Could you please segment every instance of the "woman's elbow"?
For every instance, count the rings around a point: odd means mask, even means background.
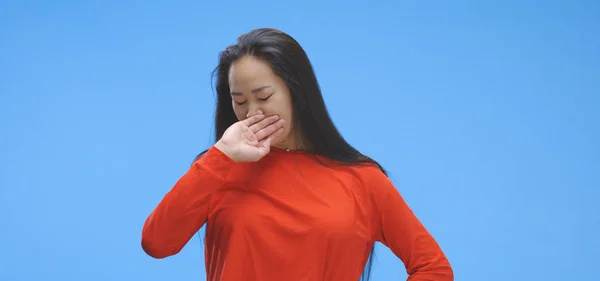
[[[157,259],[161,259],[177,254],[181,249],[174,247],[169,246],[168,243],[165,243],[159,239],[157,239],[151,235],[144,233],[141,240],[141,246],[144,252],[148,255],[152,257]]]
[[[445,265],[438,268],[438,271],[439,279],[435,279],[437,280],[450,281],[454,281],[454,273],[452,268],[449,263]]]
[[[165,258],[176,254],[180,251],[182,247],[176,247],[172,245],[175,243],[170,243],[167,234],[158,230],[155,225],[153,225],[152,217],[151,215],[145,223],[143,227],[141,238],[141,246],[144,252],[148,255],[154,258],[159,259]]]
[[[431,280],[448,281],[454,281],[454,273],[452,268],[448,260],[446,259],[445,258],[442,262],[438,263],[438,265],[431,269],[430,272],[433,278],[435,275],[435,278]]]
[[[452,268],[448,260],[444,257],[437,260],[438,261],[428,263],[413,269],[409,274],[413,279],[408,280],[425,280],[448,281],[454,281],[454,273]]]
[[[144,252],[151,257],[158,259],[160,259],[165,258],[169,256],[163,249],[162,247],[153,241],[149,239],[148,239],[143,236],[141,242],[141,246]]]

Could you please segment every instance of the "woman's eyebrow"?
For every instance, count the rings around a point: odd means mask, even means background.
[[[269,85],[265,85],[267,86],[261,86],[250,91],[253,93],[257,93],[269,88],[273,87]],[[243,94],[240,92],[231,92],[230,94],[234,96],[239,96]]]

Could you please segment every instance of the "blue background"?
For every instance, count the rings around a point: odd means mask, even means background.
[[[397,187],[446,252],[455,270],[456,280],[598,280],[600,211],[595,205],[600,195],[600,35],[600,3],[591,1],[391,1],[385,2],[267,1],[2,1],[0,8],[0,242],[0,280],[205,280],[201,239],[196,235],[179,255],[159,261],[144,255],[140,245],[142,223],[158,202],[186,170],[194,156],[211,144],[214,97],[209,74],[217,62],[217,53],[242,33],[258,27],[276,27],[291,34],[303,45],[312,59],[333,119],[350,142],[366,154],[380,161],[390,172]],[[385,247],[378,246],[372,280],[405,280],[403,264]]]

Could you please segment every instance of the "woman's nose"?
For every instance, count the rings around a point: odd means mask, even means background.
[[[248,112],[246,116],[246,118],[252,117],[252,116],[264,114],[262,111],[262,110],[254,108],[254,109],[251,108]]]

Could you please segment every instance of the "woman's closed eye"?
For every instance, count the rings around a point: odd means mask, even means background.
[[[265,101],[269,99],[273,94],[270,94],[269,96],[262,98],[258,98],[258,100],[263,101]],[[237,105],[242,105],[246,103],[247,101],[248,100],[240,101],[236,101],[234,100]]]
[[[259,100],[264,101],[268,100],[273,94],[270,95],[264,98],[259,98]]]

